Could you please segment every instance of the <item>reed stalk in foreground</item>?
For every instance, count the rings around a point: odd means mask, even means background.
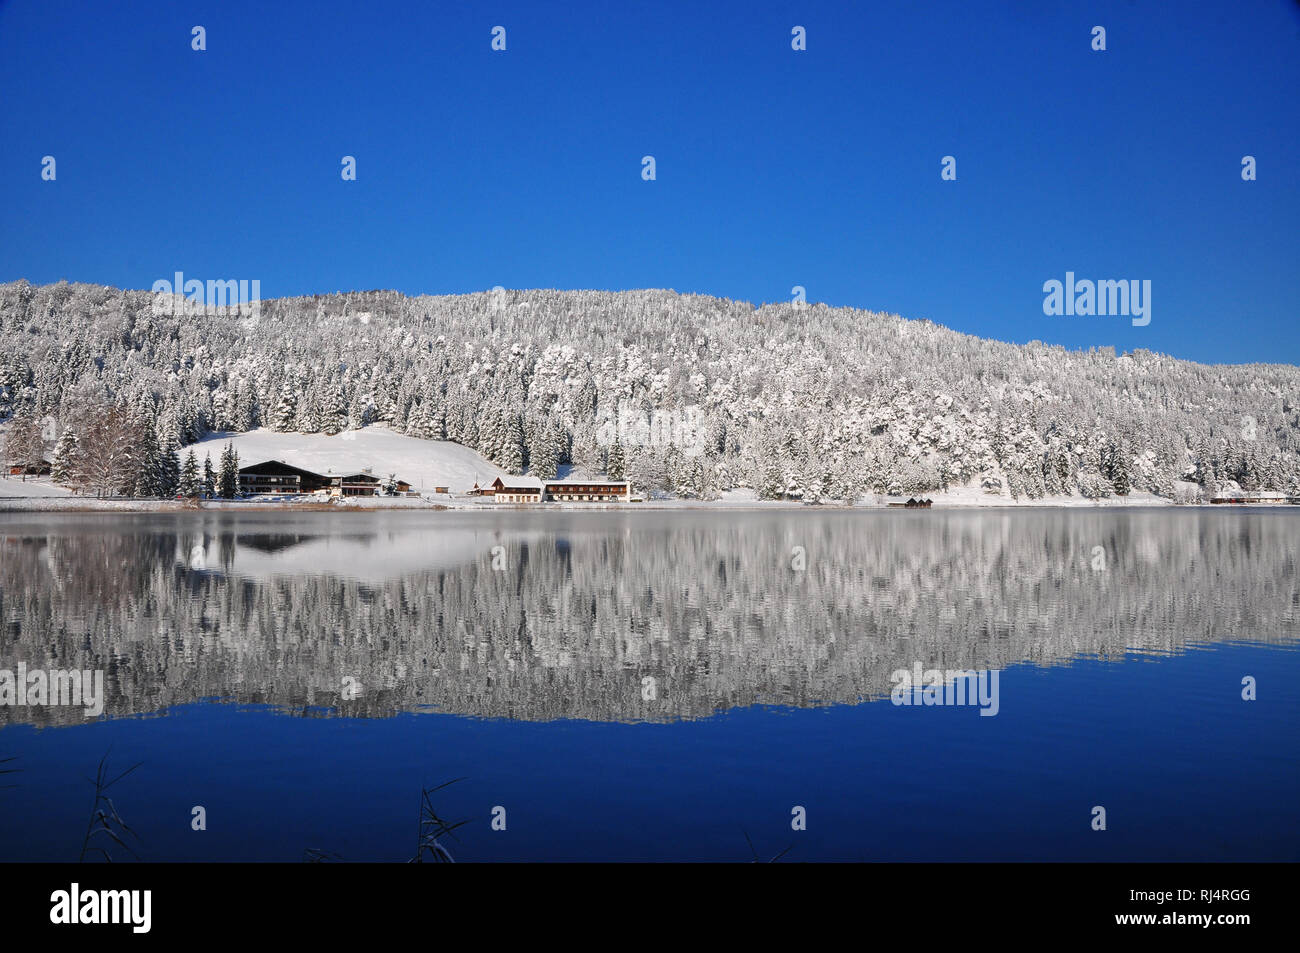
[[[761,861],[747,832],[742,830],[751,852],[752,856],[752,863],[760,863]],[[766,863],[775,863],[793,848],[792,844],[769,859]]]
[[[123,821],[111,799],[107,795],[108,790],[139,767],[143,762],[137,763],[109,781],[107,754],[99,762],[95,779],[86,779],[95,785],[95,796],[78,862],[84,862],[88,853],[99,852],[106,862],[113,862],[111,853],[107,847],[90,843],[96,835],[104,835],[130,853],[134,857],[139,858],[123,838],[128,836],[139,840],[138,835]]]
[[[16,756],[7,758],[0,759],[0,775],[18,774],[21,769],[15,768],[5,768],[4,765],[11,763],[17,760]],[[5,785],[0,785],[0,790],[17,787],[18,786],[10,783]]]
[[[425,863],[426,857],[437,863],[455,863],[454,858],[438,838],[447,837],[455,839],[453,831],[469,822],[465,820],[450,824],[439,816],[433,806],[431,795],[439,790],[464,779],[457,778],[432,788],[421,790],[419,822],[417,838],[417,851],[410,863]]]

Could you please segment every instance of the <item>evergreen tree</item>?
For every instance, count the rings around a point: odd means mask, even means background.
[[[247,431],[253,429],[257,424],[258,411],[254,394],[247,381],[242,378],[238,384],[234,400],[233,417],[234,428],[239,431]]]
[[[410,436],[426,440],[433,439],[432,432],[432,425],[425,404],[418,401],[413,401],[410,406],[406,424],[406,433]]]
[[[224,499],[233,499],[238,493],[238,473],[239,467],[238,456],[232,445],[228,443],[221,456],[220,463],[220,468],[217,480],[217,495]]]
[[[760,499],[769,500],[777,500],[785,498],[786,484],[784,471],[780,461],[775,454],[768,453],[760,464],[759,476],[757,482],[757,491]]]
[[[1283,467],[1279,455],[1273,454],[1265,466],[1263,480],[1264,488],[1276,491],[1285,491],[1286,485]]]
[[[348,427],[348,410],[344,395],[340,387],[336,384],[328,387],[321,405],[320,431],[328,435],[336,434]]]
[[[51,478],[55,483],[66,486],[74,484],[77,480],[78,439],[74,430],[70,427],[65,429],[57,444],[52,462]]]
[[[209,452],[205,457],[203,468],[203,474],[201,488],[202,494],[206,497],[211,497],[215,495],[216,489],[216,482],[212,462]]]
[[[202,491],[201,479],[199,466],[195,452],[191,449],[186,458],[180,472],[178,490],[181,495],[187,498],[197,497]]]
[[[504,422],[502,443],[500,453],[499,465],[508,472],[514,474],[521,473],[524,467],[524,446],[522,426],[517,415],[507,413],[507,418]]]
[[[159,450],[157,466],[157,489],[163,498],[173,498],[178,491],[180,479],[179,450],[179,439],[174,421],[169,419],[164,422],[162,433],[159,440]]]
[[[560,436],[556,427],[549,424],[538,428],[533,447],[530,452],[530,473],[542,480],[554,480],[558,476]]]
[[[621,443],[616,435],[608,453],[605,471],[609,479],[618,481],[624,479],[625,465],[624,453]]]
[[[298,433],[317,433],[321,431],[320,394],[319,387],[314,382],[298,397],[294,428]]]
[[[1122,445],[1111,460],[1110,475],[1110,480],[1116,495],[1125,496],[1131,491],[1131,480],[1130,465],[1127,450]]]
[[[279,398],[272,416],[271,428],[282,433],[292,430],[297,419],[298,403],[298,387],[292,377],[286,377],[281,387]]]
[[[447,439],[445,405],[436,398],[430,398],[425,405],[430,408],[428,414],[430,434],[429,439],[442,441]]]
[[[161,453],[154,429],[146,424],[139,427],[140,438],[136,449],[135,470],[133,479],[132,496],[150,498],[161,496]]]
[[[505,418],[506,411],[503,407],[494,405],[487,408],[477,432],[474,445],[487,459],[500,465],[504,455],[506,425]]]
[[[480,420],[476,412],[463,402],[458,409],[461,438],[460,442],[467,447],[474,447],[478,445]]]

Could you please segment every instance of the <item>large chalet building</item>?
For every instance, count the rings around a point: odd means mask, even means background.
[[[276,460],[271,460],[241,468],[239,472],[239,491],[242,495],[255,496],[271,495],[280,496],[317,495],[332,497],[380,496],[383,480],[368,471],[339,474],[330,473],[320,474]],[[412,487],[405,481],[397,480],[396,485],[397,494],[408,494]]]

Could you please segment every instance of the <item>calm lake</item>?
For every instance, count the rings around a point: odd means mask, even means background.
[[[415,852],[422,788],[461,778],[431,796],[442,818],[469,822],[443,841],[457,861],[612,860],[816,860],[1300,860],[1300,507],[1273,509],[1031,509],[975,511],[772,511],[255,513],[0,515],[0,670],[102,672],[102,715],[88,718],[85,705],[0,704],[0,776],[0,860],[75,860],[82,847],[99,759],[119,770],[142,763],[110,792],[141,860],[301,860],[310,848],[353,861],[407,861]],[[964,704],[925,704],[921,692],[894,692],[898,670],[977,671]],[[946,675],[929,700],[963,702]]]

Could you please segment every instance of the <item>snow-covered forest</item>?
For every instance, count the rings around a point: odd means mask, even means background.
[[[915,494],[963,484],[1025,498],[1062,495],[1107,496],[1137,489],[1175,498],[1182,480],[1212,491],[1231,486],[1300,492],[1300,368],[1289,365],[1203,365],[1146,352],[1072,351],[1035,342],[1022,346],[980,339],[931,324],[876,312],[789,303],[766,306],[659,290],[620,292],[502,291],[433,297],[374,291],[262,301],[259,314],[159,314],[150,293],[63,282],[39,287],[23,281],[0,285],[0,419],[29,436],[36,422],[52,456],[60,442],[73,455],[81,423],[115,409],[153,432],[139,441],[152,476],[116,481],[148,487],[178,479],[183,466],[157,460],[208,434],[256,428],[326,434],[379,422],[407,435],[463,443],[508,470],[549,477],[565,465],[633,480],[639,487],[707,499],[731,487],[752,487],[762,498],[851,499],[864,492]]]

